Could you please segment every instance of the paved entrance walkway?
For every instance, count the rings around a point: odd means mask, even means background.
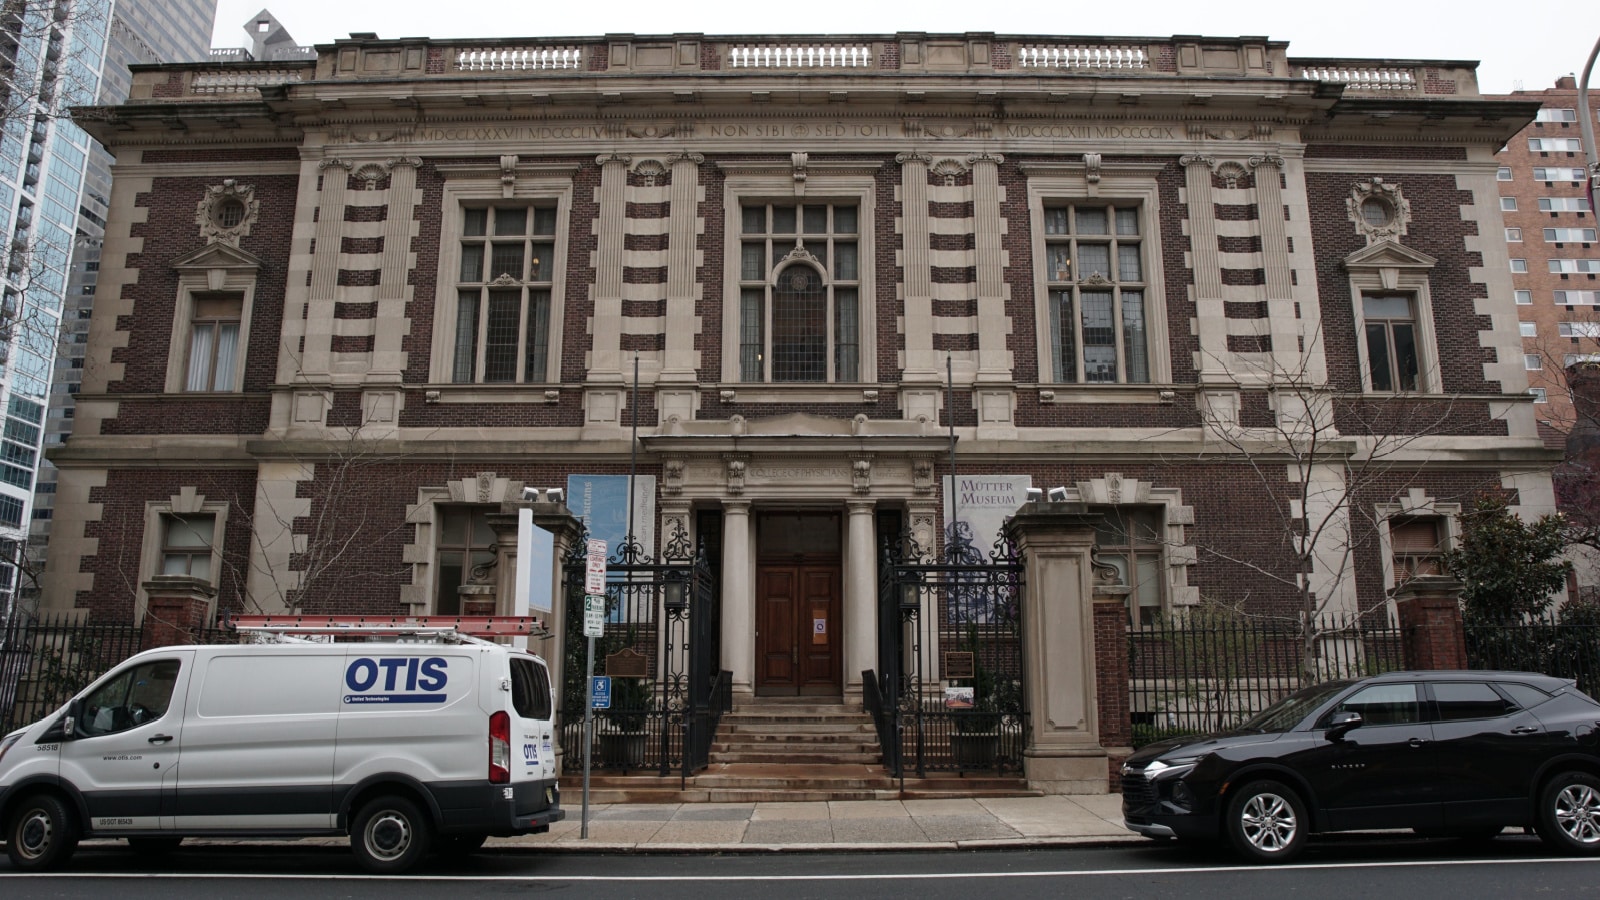
[[[581,798],[570,793],[563,797],[568,818],[543,835],[489,840],[489,847],[507,848],[553,844],[563,851],[628,852],[742,852],[1030,847],[1146,840],[1124,829],[1120,811],[1121,795],[1086,795],[1016,798],[791,802],[591,805],[588,840],[580,838]]]

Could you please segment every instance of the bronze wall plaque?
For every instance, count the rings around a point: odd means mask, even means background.
[[[943,659],[942,675],[947,679],[963,679],[975,677],[974,653],[970,652],[945,652]]]
[[[605,662],[605,674],[611,677],[634,678],[648,678],[648,657],[630,648],[625,648],[607,656]]]

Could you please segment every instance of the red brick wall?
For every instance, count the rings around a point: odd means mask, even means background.
[[[1095,665],[1100,745],[1106,749],[1131,747],[1131,703],[1130,698],[1126,607],[1119,599],[1108,602],[1095,601],[1093,613]],[[1108,757],[1108,784],[1111,791],[1120,791],[1120,766],[1125,756],[1119,753]]]
[[[92,588],[76,593],[75,607],[90,610],[91,621],[131,622],[140,575],[140,555],[145,536],[145,508],[147,502],[166,503],[185,486],[193,486],[209,503],[224,502],[228,505],[228,521],[222,549],[224,564],[216,579],[218,586],[217,611],[238,611],[242,610],[250,539],[249,519],[255,504],[255,472],[223,469],[114,469],[108,472],[105,486],[91,489],[89,501],[104,505],[99,519],[85,523],[85,537],[98,540],[97,552],[83,557],[78,571],[94,575]]]
[[[1495,350],[1481,346],[1479,333],[1491,329],[1490,317],[1475,314],[1474,301],[1486,296],[1485,284],[1471,282],[1469,268],[1483,265],[1482,253],[1466,250],[1465,238],[1476,234],[1476,223],[1462,219],[1461,209],[1472,205],[1472,193],[1457,188],[1455,176],[1387,173],[1376,167],[1369,173],[1308,173],[1306,177],[1312,229],[1316,245],[1318,286],[1331,382],[1340,389],[1359,392],[1361,383],[1354,322],[1356,298],[1352,297],[1343,258],[1368,245],[1348,218],[1345,204],[1355,182],[1376,176],[1401,187],[1413,215],[1401,243],[1439,260],[1429,274],[1429,288],[1437,346],[1429,349],[1439,361],[1445,393],[1499,393],[1502,385],[1484,379],[1484,363],[1494,362]]]
[[[196,206],[210,187],[223,181],[218,177],[155,178],[150,192],[137,195],[136,205],[149,210],[147,222],[131,225],[132,236],[143,238],[142,252],[129,254],[127,265],[138,272],[138,280],[122,287],[122,299],[133,301],[133,315],[118,318],[117,327],[128,334],[127,347],[113,349],[111,360],[125,364],[123,379],[108,384],[108,393],[163,393],[178,293],[178,277],[170,262],[206,245],[194,223]],[[241,183],[253,186],[260,216],[240,243],[241,248],[265,260],[254,291],[249,345],[245,353],[244,392],[265,392],[276,378],[277,351],[281,334],[285,276],[298,187],[297,175],[253,175],[244,165],[234,177]],[[238,414],[186,416],[176,424],[168,415],[168,402],[160,404],[125,403],[117,418],[105,423],[105,434],[141,434],[213,432],[243,421]]]

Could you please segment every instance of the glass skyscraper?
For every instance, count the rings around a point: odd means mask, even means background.
[[[31,551],[41,555],[49,530],[56,470],[43,460],[43,448],[62,441],[71,428],[74,396],[80,383],[109,193],[111,157],[67,115],[72,106],[121,103],[128,96],[130,64],[207,59],[217,0],[16,0],[0,7],[0,74],[5,74],[0,147],[0,233],[10,238],[0,304],[0,400],[6,414],[0,446],[0,544],[8,561],[19,559],[32,525]],[[5,600],[16,587],[29,591],[11,566],[5,566]],[[0,601],[0,616],[10,604]]]

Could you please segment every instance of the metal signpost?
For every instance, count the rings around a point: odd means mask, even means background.
[[[606,541],[592,538],[587,545],[583,632],[586,638],[586,691],[588,695],[585,708],[583,785],[583,796],[580,839],[588,839],[590,780],[594,734],[593,710],[596,699],[595,693],[594,660],[595,639],[603,634],[605,611],[606,565]]]

